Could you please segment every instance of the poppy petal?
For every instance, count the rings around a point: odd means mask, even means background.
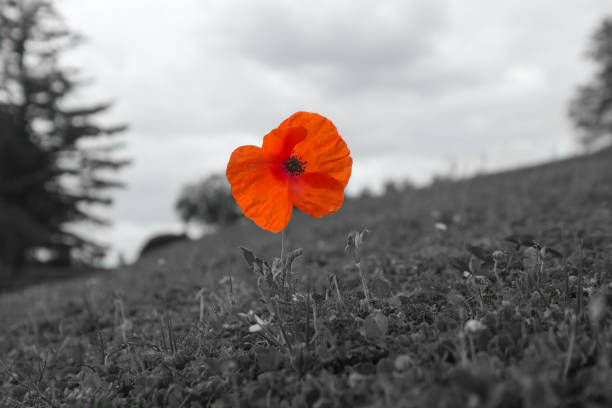
[[[295,145],[295,151],[300,160],[307,161],[306,172],[317,172],[329,174],[329,175],[342,183],[343,187],[346,186],[350,177],[352,168],[352,159],[350,156],[350,152],[345,142],[340,136],[336,128],[330,120],[318,114],[306,112],[297,112],[283,122],[278,128],[303,126],[307,131],[307,135],[305,139]]]
[[[307,132],[306,128],[300,126],[296,127],[280,127],[273,130],[264,137],[263,145],[262,146],[264,157],[269,160],[279,159],[284,160],[289,158],[296,144],[300,142],[306,138]]]
[[[289,184],[290,188],[291,198],[296,207],[313,217],[319,218],[336,212],[342,205],[344,198],[344,187],[341,182],[327,174],[323,173],[305,173],[296,177],[292,177]]]
[[[271,169],[270,162],[265,159],[261,148],[254,146],[241,146],[232,152],[227,168],[226,173],[234,198],[246,217],[252,220],[261,228],[274,232],[279,232],[289,223],[293,207],[293,203],[290,198],[288,185],[287,181],[276,176]]]

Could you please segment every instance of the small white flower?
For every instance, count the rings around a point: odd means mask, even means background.
[[[445,223],[439,222],[438,222],[434,224],[434,226],[435,228],[441,231],[447,231],[448,227]]]
[[[254,333],[259,332],[263,330],[261,326],[258,324],[254,324],[249,327],[249,331],[250,333]]]
[[[471,334],[475,334],[486,329],[486,327],[483,323],[478,320],[473,319],[469,319],[465,324],[464,329],[466,333]]]

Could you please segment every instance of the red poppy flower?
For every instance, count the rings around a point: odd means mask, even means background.
[[[288,224],[294,205],[303,212],[318,218],[336,212],[342,205],[344,198],[344,190],[351,175],[352,161],[348,147],[331,121],[316,113],[296,112],[264,137],[262,147],[252,146],[241,146],[232,153],[227,167],[226,174],[234,197],[244,214],[262,228],[274,232],[279,232]]]

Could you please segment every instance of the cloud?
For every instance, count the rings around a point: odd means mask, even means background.
[[[216,20],[220,23],[212,27],[228,38],[227,47],[236,53],[264,64],[271,69],[291,72],[292,76],[306,78],[313,84],[336,90],[352,91],[383,86],[388,87],[395,85],[405,77],[411,67],[430,54],[433,37],[444,26],[444,9],[440,3],[339,1],[335,2],[316,1],[307,3],[286,3],[280,8],[278,2],[240,2],[239,13],[236,2],[217,11]]]
[[[242,12],[250,17],[246,20],[235,20],[222,15],[220,21],[226,22],[238,52],[251,56],[273,67],[333,66],[344,70],[348,69],[402,65],[429,52],[429,38],[443,19],[444,9],[433,4],[351,1],[325,2],[317,1],[309,3],[290,3],[280,8],[278,2],[258,3],[248,2],[242,4],[248,8]],[[233,8],[224,10],[233,13]]]

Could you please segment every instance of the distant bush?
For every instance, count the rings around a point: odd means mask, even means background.
[[[358,196],[360,198],[370,198],[374,195],[370,187],[366,186],[365,186],[361,191]]]
[[[401,190],[401,187],[396,181],[392,180],[388,180],[384,182],[383,189],[385,195],[394,195],[398,194]]]
[[[403,180],[388,180],[384,182],[383,187],[383,191],[385,195],[392,195],[400,193],[403,193],[414,190],[416,188],[414,183],[409,179],[405,179]]]
[[[178,234],[168,233],[166,234],[162,234],[156,235],[148,239],[141,249],[139,256],[141,258],[145,255],[152,252],[174,243],[179,242],[186,241],[190,238],[185,234]]]
[[[193,222],[204,224],[219,226],[226,226],[231,224],[238,220],[242,215],[241,211],[235,202],[231,192],[229,184],[225,176],[220,174],[214,174],[199,182],[187,185],[183,188],[175,205],[175,209],[182,221],[186,224]]]

